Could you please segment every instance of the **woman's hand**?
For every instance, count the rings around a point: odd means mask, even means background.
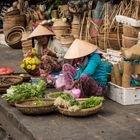
[[[65,89],[66,87],[66,90],[70,90],[74,87],[74,83],[70,85],[66,85]]]
[[[74,87],[76,88],[80,88],[80,84],[79,80],[75,80],[74,83]]]
[[[79,80],[75,80],[71,85],[66,85],[66,89],[69,90],[70,90],[75,87],[76,88],[80,88],[80,85]]]

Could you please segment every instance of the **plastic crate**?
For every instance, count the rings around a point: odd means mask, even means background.
[[[108,97],[113,100],[123,105],[127,105],[140,104],[140,87],[138,88],[139,87],[129,88],[124,88],[114,84],[110,82],[109,85],[109,92],[107,94]]]

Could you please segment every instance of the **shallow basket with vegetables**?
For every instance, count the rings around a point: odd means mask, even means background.
[[[43,80],[39,80],[38,83],[34,84],[28,83],[24,83],[20,85],[12,86],[8,89],[7,88],[7,93],[2,96],[2,98],[6,100],[8,103],[13,104],[16,102],[21,101],[23,101],[27,99],[38,98],[44,98],[45,96],[44,91],[46,88],[46,84]]]
[[[47,98],[54,100],[59,97],[66,95],[69,97],[70,95],[71,97],[71,95],[61,91],[57,92],[52,92],[47,95]]]
[[[15,104],[16,108],[24,114],[29,115],[36,115],[47,114],[53,112],[55,110],[54,101],[50,99],[43,99],[39,98],[41,99],[32,99],[24,101],[16,102]]]
[[[12,85],[16,85],[22,83],[23,79],[23,78],[19,76],[5,75],[4,76],[0,76],[0,93],[6,93],[6,90]]]
[[[79,99],[75,99],[72,97],[69,98],[65,97],[59,97],[55,100],[54,105],[57,106],[59,112],[62,114],[69,116],[78,117],[82,117],[94,114],[98,112],[102,107],[104,98],[102,97],[95,97],[87,98]]]

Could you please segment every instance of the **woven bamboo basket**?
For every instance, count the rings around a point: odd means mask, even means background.
[[[79,21],[77,16],[75,14],[73,18],[72,25],[76,24],[74,25],[79,25]]]
[[[9,30],[8,31],[5,35],[5,40],[8,45],[14,49],[18,49],[22,48],[21,45],[22,31],[23,33],[24,29],[22,26],[16,26],[11,29]]]
[[[69,29],[66,29],[62,30],[53,30],[55,34],[57,39],[61,39],[61,36],[69,33]]]
[[[4,32],[6,32],[10,29],[16,26],[20,26],[25,27],[26,20],[26,16],[24,15],[15,15],[11,16],[5,16],[4,18],[4,22],[3,26]]]
[[[52,100],[57,100],[55,99],[64,93],[59,91],[60,92],[55,91],[57,92],[52,92],[48,94],[47,93],[47,98],[51,99]],[[64,94],[66,94],[65,92]],[[69,95],[69,94],[68,93],[68,95]]]
[[[11,11],[6,13],[5,16],[11,16],[20,15],[20,11],[17,9],[15,9]]]
[[[138,42],[138,38],[127,37],[123,35],[122,36],[122,46],[125,48],[129,48],[137,44]]]
[[[118,33],[109,33],[109,35],[108,36],[104,36],[103,32],[102,34],[98,34],[98,45],[100,49],[105,50],[108,48],[111,48],[115,50],[120,50],[121,40],[122,42],[121,37],[119,40],[117,34]]]
[[[15,76],[19,76],[23,78],[23,82],[29,82],[31,78],[31,75],[30,75],[26,73],[14,73],[11,75]]]
[[[59,6],[61,13],[65,13],[64,14],[68,12],[68,6],[66,5],[61,5]]]
[[[41,115],[50,113],[54,111],[55,109],[54,105],[54,101],[50,99],[29,99],[31,100],[27,100],[15,103],[16,108],[24,114],[29,115]],[[32,102],[34,101],[44,101],[48,104],[44,105],[33,105]]]
[[[51,17],[56,18],[57,20],[58,16],[57,10],[52,10],[51,13]]]
[[[62,45],[63,45],[63,47],[69,48],[72,43],[73,43],[74,39],[74,37],[69,35],[62,35],[60,40]]]
[[[101,109],[103,105],[102,103],[98,105],[98,106],[86,109],[82,109],[78,111],[74,112],[69,111],[68,109],[63,109],[65,108],[58,107],[58,111],[62,114],[67,116],[76,117],[83,117],[91,115],[97,113],[100,109],[101,111]],[[86,100],[87,99],[79,99],[80,102],[82,102]]]
[[[32,39],[28,39],[29,36],[31,32],[23,32],[22,35],[22,40],[21,38],[22,44],[22,49],[24,55],[27,51],[32,50]]]
[[[8,88],[12,85],[14,85],[21,84],[23,80],[23,78],[19,76],[6,75],[4,76],[0,76],[0,88]],[[3,82],[4,80],[4,84]]]
[[[138,38],[138,35],[140,31],[140,27],[134,27],[127,25],[124,24],[123,27],[123,35],[128,37],[137,38]]]

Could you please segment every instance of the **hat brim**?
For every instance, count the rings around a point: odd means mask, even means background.
[[[75,40],[70,47],[66,53],[64,57],[66,59],[74,59],[86,56],[96,51],[97,50],[97,46],[83,40],[77,39],[75,39]]]

